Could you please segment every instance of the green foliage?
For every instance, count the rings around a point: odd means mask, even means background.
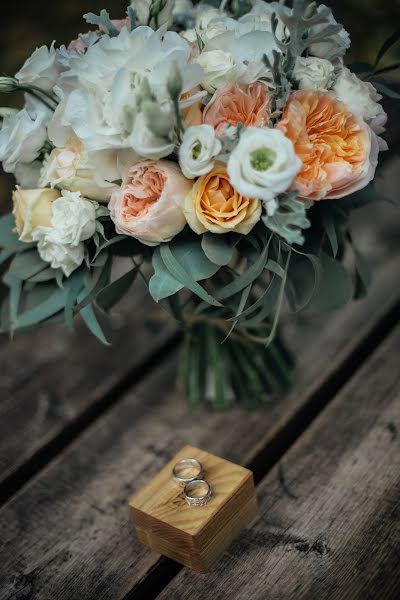
[[[286,241],[290,244],[297,244],[302,245],[304,242],[304,237],[303,230],[310,227],[310,222],[307,218],[304,202],[298,199],[295,191],[281,196],[279,203],[279,207],[273,216],[264,216],[263,220],[267,228],[281,236]]]
[[[215,306],[220,306],[219,302],[212,298],[197,282],[211,278],[219,269],[219,265],[212,263],[203,251],[200,238],[182,239],[177,238],[168,244],[162,244],[155,249],[152,261],[154,272],[149,284],[150,293],[156,302],[173,295],[185,287],[201,298],[206,302]]]
[[[237,236],[232,236],[219,234],[213,234],[208,232],[203,235],[201,245],[205,255],[214,265],[227,266],[232,259],[235,246],[237,242]]]
[[[84,18],[88,24],[96,25],[101,29],[110,35],[110,37],[115,37],[119,35],[119,31],[112,23],[108,12],[104,9],[102,9],[99,16],[91,12],[83,15]]]
[[[313,44],[328,41],[331,36],[338,34],[343,28],[341,24],[330,24],[330,11],[328,7],[321,5],[317,13],[314,6],[309,0],[293,0],[293,9],[287,14],[283,5],[280,5],[277,9],[277,14],[288,30],[288,34],[285,41],[281,41],[276,34],[279,21],[276,16],[272,20],[272,26],[275,39],[277,45],[282,52],[295,57],[300,56]],[[318,30],[311,31],[316,26],[318,26]]]
[[[139,271],[139,267],[135,266],[135,267],[116,280],[110,283],[101,290],[97,296],[96,303],[102,310],[107,311],[118,303],[128,292],[135,280]]]

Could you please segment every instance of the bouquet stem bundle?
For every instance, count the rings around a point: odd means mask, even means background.
[[[293,384],[295,361],[279,334],[267,347],[238,326],[228,337],[229,328],[224,320],[200,317],[188,321],[184,326],[184,340],[181,353],[178,383],[179,388],[183,391],[192,407],[204,402],[218,410],[230,408],[237,401],[247,408],[253,408],[260,403],[265,402],[287,391]],[[259,331],[260,335],[268,335],[272,325],[266,323]]]

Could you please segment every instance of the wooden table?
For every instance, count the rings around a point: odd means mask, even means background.
[[[286,339],[298,358],[297,385],[292,392],[254,413],[238,409],[226,413],[190,410],[175,390],[174,377],[179,337],[172,323],[147,299],[144,290],[136,288],[113,319],[112,349],[103,348],[80,327],[73,338],[60,326],[52,326],[0,344],[0,598],[52,600],[197,599],[383,599],[400,598],[400,323],[398,210],[381,201],[359,213],[356,239],[375,267],[375,282],[368,298],[333,314],[293,320],[285,329]],[[208,575],[197,575],[141,546],[133,534],[128,513],[128,499],[187,442],[249,467],[254,471],[261,511],[251,526],[240,536]],[[398,191],[398,165],[386,163],[392,188]]]

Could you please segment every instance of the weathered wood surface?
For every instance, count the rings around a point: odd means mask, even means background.
[[[174,391],[172,377],[175,362],[174,358],[162,363],[143,383],[129,393],[6,505],[0,513],[0,597],[55,599],[123,598],[157,561],[158,557],[139,545],[132,533],[128,515],[127,501],[183,444],[191,443],[242,464],[250,460],[275,437],[285,424],[309,402],[327,381],[334,379],[346,363],[345,378],[352,369],[350,358],[357,364],[357,353],[399,299],[395,275],[398,271],[392,250],[374,240],[373,254],[380,265],[374,288],[368,298],[334,315],[326,316],[290,327],[288,332],[291,344],[299,359],[298,383],[294,391],[265,409],[248,413],[238,410],[225,413],[211,413],[200,410],[190,411],[183,400]],[[381,234],[382,241],[388,238],[386,229]],[[366,243],[371,245],[371,237],[366,233]],[[380,219],[374,218],[374,229]]]
[[[89,412],[111,404],[118,393],[117,389],[128,385],[131,379],[140,380],[142,370],[149,359],[174,336],[175,328],[174,323],[164,311],[155,304],[149,304],[148,312],[143,311],[143,304],[148,300],[148,293],[142,281],[137,280],[129,295],[115,312],[109,337],[113,348],[102,346],[87,330],[82,323],[78,323],[76,335],[72,335],[61,325],[53,325],[20,335],[11,343],[3,341],[0,351],[0,497],[2,484],[39,451]]]
[[[184,569],[159,596],[160,600],[206,599],[211,589],[214,600],[250,598],[254,600],[343,599],[397,599],[400,595],[400,374],[399,366],[400,331],[399,325],[342,391],[269,474],[258,488],[260,512],[252,526],[233,544],[213,571],[201,579]]]

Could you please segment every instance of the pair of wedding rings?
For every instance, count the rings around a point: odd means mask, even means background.
[[[210,501],[212,494],[211,486],[204,478],[204,470],[202,465],[198,460],[189,458],[180,461],[173,466],[172,476],[176,483],[183,486],[183,494],[187,503],[192,506],[204,506]]]

